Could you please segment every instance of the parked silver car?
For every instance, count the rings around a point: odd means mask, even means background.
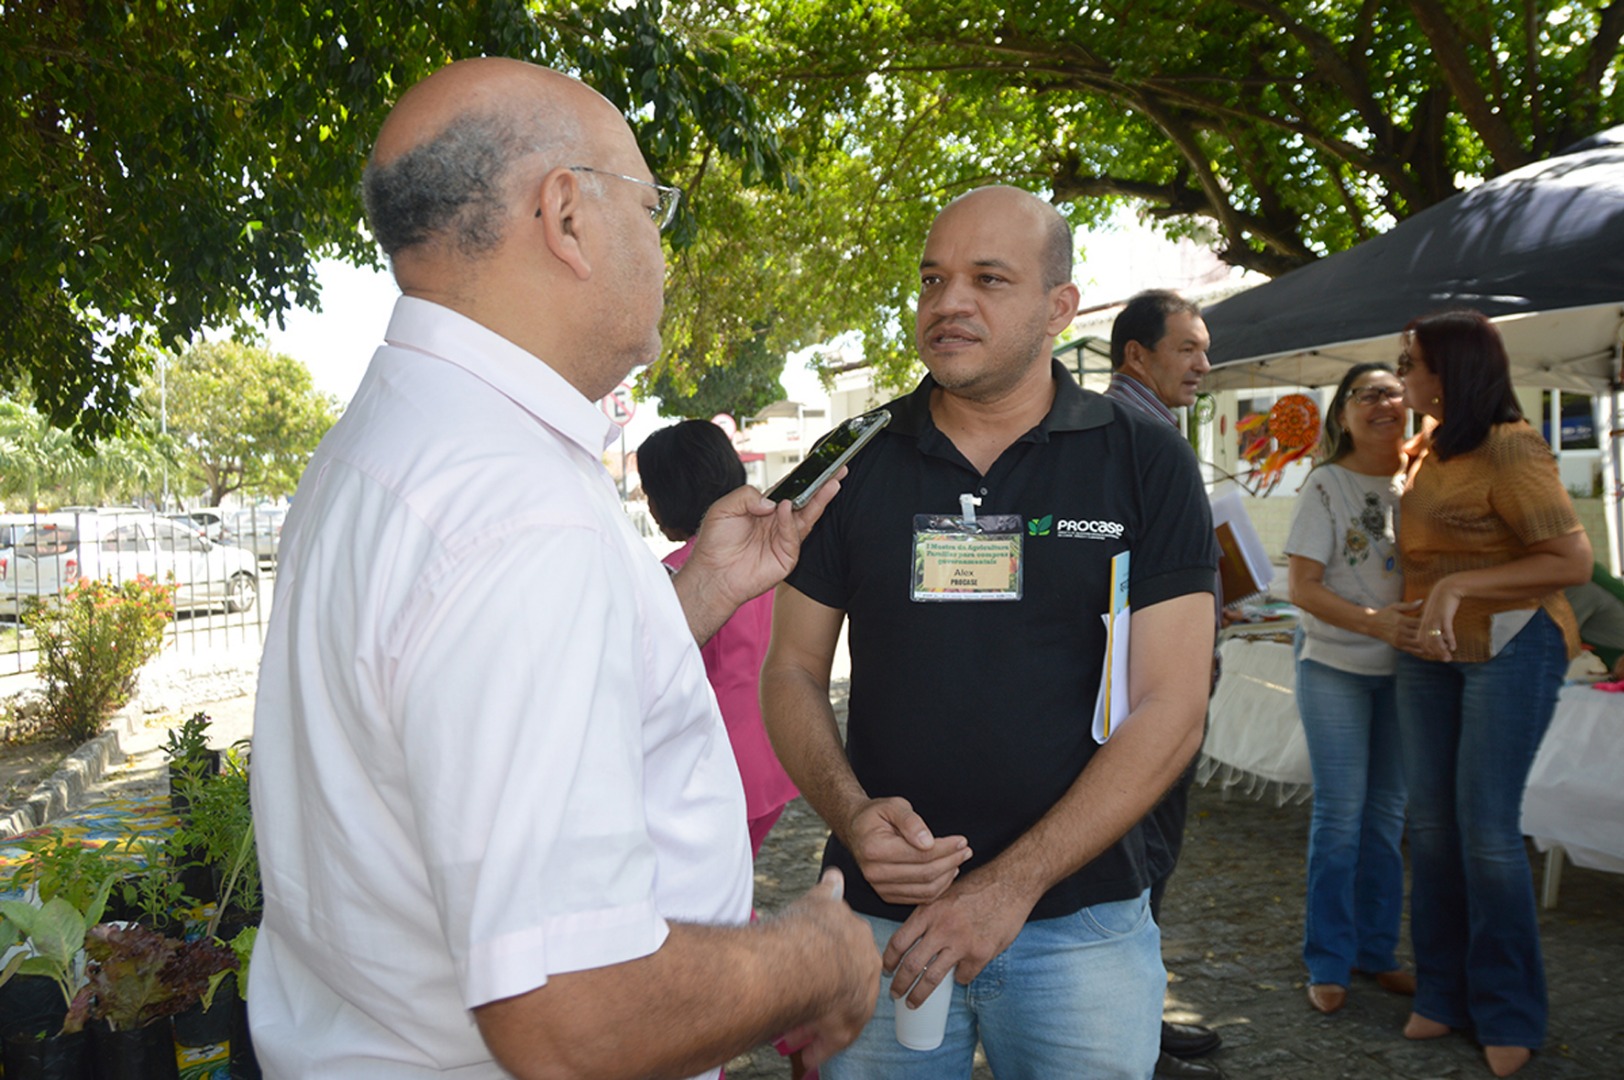
[[[256,507],[231,513],[224,519],[222,537],[223,541],[253,553],[261,563],[275,564],[281,534],[288,508],[278,507]]]
[[[142,575],[175,584],[178,611],[223,606],[230,612],[247,611],[257,600],[259,574],[257,559],[248,551],[210,541],[192,528],[149,512],[116,510],[52,515],[23,533],[12,548],[0,551],[0,614],[19,614],[27,597],[53,597],[81,578],[127,581]]]

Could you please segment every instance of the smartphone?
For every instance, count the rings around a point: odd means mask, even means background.
[[[818,440],[803,460],[767,493],[767,497],[775,501],[789,499],[794,509],[802,509],[821,486],[826,482],[868,442],[889,423],[891,416],[887,410],[879,409],[849,419]]]

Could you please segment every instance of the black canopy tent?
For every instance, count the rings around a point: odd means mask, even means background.
[[[1624,129],[1623,125],[1597,134],[1560,154],[1493,179],[1410,217],[1385,234],[1213,305],[1202,313],[1214,340],[1204,390],[1333,385],[1350,364],[1370,360],[1394,361],[1399,350],[1397,332],[1414,316],[1450,307],[1473,307],[1494,319],[1504,335],[1516,385],[1603,395],[1608,404],[1603,456],[1612,570],[1620,571],[1619,391],[1624,385]]]
[[[1490,180],[1404,220],[1387,233],[1213,305],[1203,313],[1214,342],[1206,390],[1275,385],[1319,386],[1335,382],[1350,363],[1397,356],[1396,334],[1411,317],[1447,307],[1472,307],[1500,321],[1520,384],[1598,393],[1619,385],[1619,331],[1624,325],[1624,125],[1597,134],[1556,156]]]

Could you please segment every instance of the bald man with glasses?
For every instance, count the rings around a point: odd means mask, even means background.
[[[256,706],[253,799],[267,903],[250,976],[254,1040],[267,1075],[371,1077],[708,1076],[745,1049],[790,1031],[814,1065],[852,1040],[873,1009],[880,967],[867,927],[846,908],[836,872],[777,917],[750,927],[752,879],[743,790],[698,648],[744,601],[772,586],[797,562],[801,541],[839,487],[831,482],[799,512],[742,487],[711,508],[689,563],[670,578],[631,528],[600,459],[612,430],[593,404],[659,352],[665,266],[659,232],[676,214],[680,192],[654,182],[626,123],[607,100],[570,78],[513,60],[483,59],[451,64],[404,94],[383,126],[364,179],[370,222],[403,293],[356,397],[312,458],[287,521]]]

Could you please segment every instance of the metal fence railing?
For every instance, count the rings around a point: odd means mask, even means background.
[[[201,652],[224,646],[262,642],[272,591],[283,510],[258,508],[229,513],[201,525],[184,514],[168,515],[145,510],[114,508],[77,508],[49,513],[0,515],[0,676],[33,670],[36,660],[32,633],[19,618],[31,596],[49,602],[82,578],[124,582],[141,575],[175,585],[176,617],[168,624],[166,648]]]

